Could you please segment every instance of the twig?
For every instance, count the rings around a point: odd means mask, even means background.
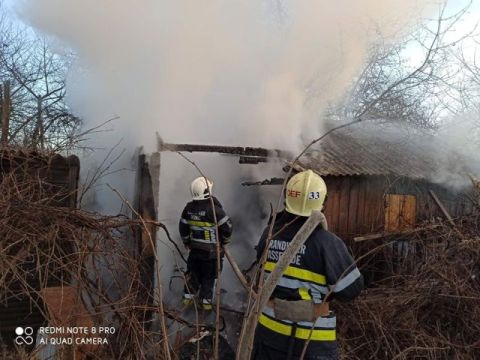
[[[159,268],[159,264],[160,264],[156,249],[155,243],[152,238],[147,226],[143,218],[118,191],[107,184],[108,187],[119,196],[119,197],[127,206],[138,218],[142,222],[148,236],[148,239],[153,250],[155,261],[156,262],[155,267],[157,274],[159,293],[160,300],[159,303],[160,313],[162,314],[160,317],[160,323],[162,331],[163,340],[164,354],[167,360],[171,359],[169,346],[168,335],[167,331],[166,324],[163,314],[164,310],[163,305],[163,288]]]

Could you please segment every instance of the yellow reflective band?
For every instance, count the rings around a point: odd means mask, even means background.
[[[210,240],[210,231],[206,230],[204,232],[204,236],[206,240]]]
[[[201,227],[215,227],[215,223],[207,222],[197,221],[191,220],[187,220],[188,224],[191,225]]]
[[[304,340],[321,341],[336,341],[336,330],[333,329],[329,330],[308,329],[297,327],[294,337],[300,339]],[[261,314],[259,319],[259,323],[271,330],[277,333],[287,336],[292,336],[292,326],[274,320],[270,318],[263,314]]]
[[[312,298],[308,290],[309,289],[303,288],[299,288],[298,291],[300,296],[302,300],[311,300]]]
[[[312,282],[321,285],[327,285],[326,278],[324,275],[318,274],[311,271],[290,266],[289,265],[283,274],[289,276],[306,281]],[[265,270],[270,272],[274,270],[276,263],[267,261],[264,266]]]

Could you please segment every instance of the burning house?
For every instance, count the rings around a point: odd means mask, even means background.
[[[459,190],[457,186],[449,186],[443,169],[449,168],[453,172],[460,172],[454,175],[465,179],[464,185],[469,183],[468,175],[474,172],[467,167],[464,159],[454,153],[450,153],[445,148],[432,152],[429,144],[402,140],[387,140],[357,137],[350,134],[333,134],[325,139],[318,151],[313,151],[296,168],[309,167],[325,178],[329,192],[325,207],[325,212],[331,230],[347,240],[367,234],[396,232],[412,228],[420,222],[438,217],[445,217],[446,213],[453,217],[457,217],[471,213],[474,207],[471,199],[464,190]],[[436,183],[431,179],[444,179],[444,183]]]
[[[469,214],[473,211],[474,205],[468,194],[469,176],[475,173],[467,165],[464,158],[444,147],[432,152],[431,144],[424,138],[387,139],[359,134],[355,132],[331,133],[317,149],[311,151],[293,166],[296,172],[309,167],[323,177],[327,183],[328,195],[324,210],[330,229],[348,242],[355,238],[373,234],[378,236],[407,230],[426,220],[447,216],[456,217]],[[159,140],[159,151],[211,152],[227,154],[239,157],[239,164],[254,164],[268,161],[269,156],[284,159],[288,167],[288,159],[292,155],[283,151],[258,148],[179,144],[169,144]],[[246,182],[245,185],[281,185],[284,179],[274,178],[269,180],[254,182]],[[462,186],[458,185],[462,178]]]

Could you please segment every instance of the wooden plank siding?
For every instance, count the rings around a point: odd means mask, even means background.
[[[324,176],[328,191],[328,195],[324,209],[330,230],[349,242],[356,236],[385,231],[386,207],[386,200],[388,195],[407,195],[398,206],[397,217],[403,217],[402,219],[390,220],[399,222],[396,226],[406,226],[406,224],[417,224],[423,221],[437,217],[444,218],[437,206],[428,194],[428,190],[434,190],[454,218],[463,215],[471,213],[473,209],[473,204],[463,192],[456,192],[439,185],[423,180],[415,180],[404,178],[381,176],[361,176]],[[399,197],[398,202],[403,198]]]
[[[11,177],[20,183],[25,179],[36,179],[42,184],[41,193],[35,195],[50,199],[48,205],[73,208],[77,207],[77,194],[80,163],[78,158],[72,155],[66,158],[60,155],[48,157],[33,152],[27,153],[4,149],[0,153],[0,181],[4,181],[7,177]],[[9,284],[8,292],[4,288],[0,300],[0,345],[13,343],[16,327],[20,325],[33,327],[35,331],[38,327],[46,325],[46,321],[43,315],[44,311],[42,299],[35,292],[15,294],[24,288],[18,281]],[[50,286],[62,286],[60,279],[67,283],[67,279],[60,274],[52,273],[48,279],[39,279],[36,275],[25,278],[32,289],[39,290],[46,284]],[[24,271],[33,275],[36,265],[35,261],[27,261],[19,266]],[[74,250],[64,245],[61,250],[65,255]],[[22,244],[18,244],[20,250]]]
[[[156,205],[158,200],[155,199],[154,186],[155,183],[151,171],[160,170],[160,157],[152,157],[149,164],[146,154],[139,154],[137,161],[137,168],[135,184],[135,194],[134,207],[136,211],[133,218],[149,221],[157,221],[157,209]],[[155,241],[157,232],[157,228],[154,224],[150,224],[143,227],[137,227],[135,234],[135,240],[138,253],[136,254],[140,260],[140,271],[141,281],[145,290],[140,293],[137,299],[138,304],[150,306],[154,306],[155,270]],[[146,328],[150,328],[153,312],[149,310],[137,314],[138,321]]]
[[[445,206],[447,210],[453,218],[472,213],[473,209],[473,205],[465,191],[450,189],[441,185],[432,183],[425,180],[416,180],[401,178],[386,187],[386,193],[390,194],[409,195],[414,195],[416,198],[416,210],[417,214],[416,218],[417,222],[423,221],[438,217],[443,218],[443,215],[437,205],[429,194],[429,190],[433,190]]]
[[[358,196],[358,201],[355,220],[354,221],[349,228],[349,233],[353,234],[357,232],[360,233],[366,233],[365,225],[361,219],[364,219],[365,209],[366,193],[364,188],[359,181],[354,181],[355,185]]]
[[[356,232],[357,220],[361,218],[359,214],[359,186],[357,182],[351,179],[349,186],[349,193],[350,195],[348,209],[348,217],[347,230],[350,234]],[[362,211],[363,213],[363,208]]]
[[[344,238],[352,238],[360,234],[364,234],[383,227],[383,218],[378,216],[378,209],[383,208],[383,202],[382,193],[378,187],[378,180],[367,177],[358,176],[350,177],[336,177],[332,176],[324,178],[327,184],[328,192],[328,196],[325,206],[325,213],[331,231]]]
[[[386,205],[385,212],[385,231],[389,232],[406,230],[414,227],[416,222],[416,197],[413,195],[399,195],[387,194],[385,201]]]
[[[342,228],[344,232],[348,234],[348,222],[349,216],[355,217],[355,213],[349,215],[350,195],[351,190],[350,185],[350,177],[345,177],[342,182],[341,191],[339,191],[339,208],[338,225],[341,230]]]
[[[328,197],[326,201],[324,206],[325,208],[324,212],[326,216],[329,225],[329,229],[334,232],[339,230],[338,222],[339,206],[339,195],[340,189],[339,184],[340,186],[340,181],[334,181],[329,183],[327,178],[326,180],[327,185]]]

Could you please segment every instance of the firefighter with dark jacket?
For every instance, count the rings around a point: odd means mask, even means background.
[[[302,246],[279,280],[266,307],[262,309],[256,331],[252,359],[300,359],[305,345],[306,349],[304,359],[315,359],[320,360],[337,359],[336,330],[336,317],[329,309],[328,301],[332,299],[351,300],[360,294],[363,287],[363,278],[355,264],[343,241],[327,230],[326,223],[317,227]],[[294,175],[288,182],[286,190],[286,209],[277,215],[272,232],[273,236],[266,254],[266,260],[263,265],[266,276],[275,268],[277,262],[291,241],[310,215],[313,210],[321,210],[327,194],[326,185],[322,178],[309,169]],[[257,247],[257,257],[260,261],[265,250],[268,231],[268,226],[263,234]]]
[[[229,243],[233,229],[231,220],[226,214],[220,203],[215,197],[211,197],[213,182],[205,177],[198,177],[191,184],[190,190],[193,200],[186,205],[182,213],[179,225],[179,231],[185,246],[190,250],[187,262],[187,283],[184,290],[183,303],[188,306],[193,303],[194,296],[199,290],[200,307],[207,311],[212,309],[213,288],[217,277],[217,237],[216,226],[218,226],[219,240],[222,246]]]

